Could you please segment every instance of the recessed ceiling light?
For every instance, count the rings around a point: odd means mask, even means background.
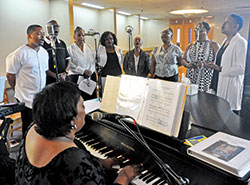
[[[104,9],[104,7],[100,6],[87,3],[80,3],[84,6],[85,6],[98,9]]]
[[[124,15],[128,15],[126,16],[132,15],[126,12],[121,11],[117,11],[117,13]]]
[[[140,16],[140,18],[144,20],[148,20],[150,18]]]
[[[209,11],[205,9],[183,9],[181,10],[177,10],[171,11],[168,13],[173,14],[179,15],[188,14],[199,14],[206,13]]]

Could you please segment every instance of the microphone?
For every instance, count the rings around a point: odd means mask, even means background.
[[[132,33],[133,29],[134,28],[130,25],[129,25],[125,27],[125,31],[130,34]]]
[[[115,113],[113,114],[109,113],[95,112],[91,114],[91,118],[95,121],[99,121],[103,119],[119,119],[126,118],[129,116],[124,115],[120,115]]]
[[[94,29],[90,29],[86,34],[85,32],[85,36],[90,36],[99,35],[100,33],[95,31]]]
[[[46,26],[47,34],[51,37],[53,37],[51,38],[55,37],[55,32],[54,25],[48,24]]]

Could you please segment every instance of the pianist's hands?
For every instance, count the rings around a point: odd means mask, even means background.
[[[117,177],[114,182],[115,183],[123,185],[128,185],[131,180],[138,175],[139,175],[142,167],[142,165],[140,164],[136,165],[129,165],[123,168],[119,173]]]
[[[100,160],[105,168],[105,169],[110,170],[114,169],[113,168],[113,166],[118,165],[120,165],[122,163],[122,159],[120,158],[112,157],[114,158],[100,159]]]

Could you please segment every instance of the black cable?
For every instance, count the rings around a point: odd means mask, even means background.
[[[186,177],[185,180],[180,176],[175,173],[170,167],[170,166],[164,163],[151,149],[145,141],[145,140],[141,134],[141,132],[139,132],[141,138],[140,138],[128,127],[124,121],[117,116],[117,121],[133,136],[137,141],[138,142],[150,153],[154,159],[156,163],[160,168],[163,172],[167,179],[170,185],[172,185],[172,183],[169,177],[170,176],[173,178],[178,185],[185,185],[189,184],[189,181]],[[136,122],[133,117],[127,116],[127,118],[130,118]],[[139,129],[138,125],[137,128]]]

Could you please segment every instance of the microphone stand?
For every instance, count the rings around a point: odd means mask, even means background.
[[[96,57],[95,55],[96,59],[95,57],[96,61],[96,66],[95,64],[96,71],[97,83],[96,90],[97,98],[100,98],[98,99],[102,98],[102,78],[101,76],[103,67],[99,65],[98,49],[97,42],[96,38],[94,38],[95,43],[95,47]]]
[[[5,142],[7,141],[7,134],[9,129],[9,125],[14,122],[13,121],[11,118],[7,118],[3,117],[2,120],[3,118],[3,123],[1,124],[0,129],[1,140]],[[2,134],[3,130],[4,132],[2,136]]]
[[[166,176],[170,184],[171,182],[168,176],[172,177],[177,185],[187,185],[189,184],[189,180],[186,178],[184,179],[172,170],[169,165],[168,165],[161,160],[151,149],[146,143],[134,133],[134,131],[129,128],[122,119],[119,118],[119,116],[117,116],[117,121],[133,136],[137,141],[138,142],[149,152],[163,172],[165,176]],[[134,120],[133,117],[132,119]],[[130,116],[129,118],[131,118]]]
[[[132,42],[132,31],[127,33],[129,34],[129,52],[131,50]]]
[[[50,36],[51,43],[52,53],[52,59],[54,63],[54,67],[56,70],[56,80],[57,82],[60,81],[59,77],[58,68],[56,56],[56,47],[55,42],[57,42],[53,40],[57,38],[53,36]]]

